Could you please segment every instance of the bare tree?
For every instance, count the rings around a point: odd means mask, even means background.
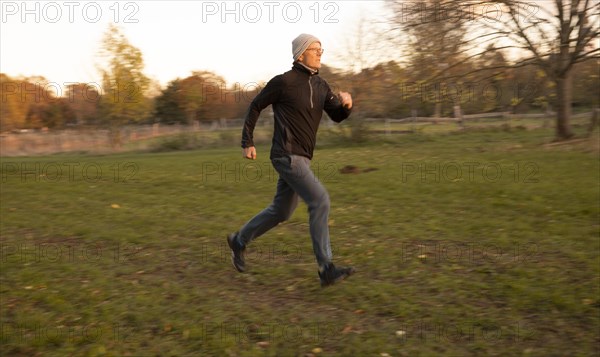
[[[491,48],[495,51],[501,50],[512,51],[517,57],[507,66],[514,67],[521,67],[533,64],[541,68],[549,79],[555,83],[557,116],[556,121],[556,139],[561,140],[567,139],[573,136],[569,123],[571,115],[572,93],[572,72],[575,65],[581,62],[600,57],[600,49],[597,40],[600,33],[600,3],[593,0],[540,0],[534,1],[512,0],[467,1],[455,0],[435,0],[435,17],[426,14],[433,9],[417,5],[422,3],[410,3],[406,1],[396,1],[390,5],[395,15],[392,22],[394,29],[404,31],[410,30],[426,24],[449,23],[457,27],[464,26],[468,34],[461,43],[461,51],[467,56],[457,57],[444,69],[432,73],[431,77],[444,76],[453,68],[462,66],[464,62],[482,56]],[[437,26],[437,30],[427,36],[440,39],[447,30],[447,26]],[[483,68],[486,70],[495,69],[499,70],[506,69],[506,64],[495,68]],[[465,76],[473,71],[461,73]]]
[[[399,2],[392,4],[394,10],[393,21],[404,25],[401,40],[405,45],[406,50],[404,56],[408,61],[407,65],[410,71],[413,83],[416,88],[411,91],[412,96],[420,97],[422,104],[427,105],[434,104],[434,116],[438,117],[442,116],[442,103],[444,98],[440,95],[441,88],[447,86],[440,74],[447,77],[456,72],[455,68],[449,68],[451,64],[463,63],[464,55],[461,50],[465,46],[463,40],[466,35],[465,23],[450,21],[441,21],[447,17],[444,0],[423,0],[415,3]]]
[[[348,36],[342,41],[343,45],[341,49],[337,49],[333,55],[337,62],[342,65],[342,69],[338,70],[327,68],[337,73],[337,83],[330,83],[335,90],[349,90],[353,97],[355,118],[361,117],[371,111],[367,108],[382,102],[383,93],[374,95],[374,92],[382,92],[381,88],[385,85],[381,78],[372,77],[371,69],[377,66],[381,66],[385,59],[389,60],[390,49],[389,44],[382,40],[385,31],[384,27],[386,23],[380,19],[376,13],[364,9],[353,27],[349,32],[351,36]]]

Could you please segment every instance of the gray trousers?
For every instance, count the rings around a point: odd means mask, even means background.
[[[297,206],[299,197],[307,203],[309,214],[309,221],[312,244],[317,263],[321,266],[331,262],[332,256],[328,225],[328,218],[330,207],[329,195],[324,187],[318,180],[310,168],[310,160],[304,156],[291,155],[271,160],[273,166],[280,176],[277,185],[277,190],[272,203],[266,208],[246,223],[240,230],[238,235],[239,243],[246,245],[280,223],[289,219]]]

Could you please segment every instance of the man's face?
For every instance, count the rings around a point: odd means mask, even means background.
[[[300,57],[299,60],[301,62],[305,65],[311,68],[316,69],[321,69],[321,57],[323,52],[321,46],[320,42],[313,42],[305,51]]]

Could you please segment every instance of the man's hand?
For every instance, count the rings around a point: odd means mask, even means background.
[[[342,105],[348,109],[351,109],[353,104],[351,95],[347,92],[340,92],[339,95],[340,100],[342,103]]]
[[[256,150],[254,146],[250,146],[252,147],[243,148],[243,157],[249,159],[255,160],[256,158]]]

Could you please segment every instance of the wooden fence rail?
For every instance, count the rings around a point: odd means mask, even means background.
[[[16,133],[4,133],[0,135],[0,156],[42,155],[60,152],[72,152],[83,151],[99,153],[104,152],[114,152],[107,130],[98,129],[94,130],[69,129],[58,131],[23,131]],[[160,124],[131,126],[122,129],[121,134],[124,143],[142,143],[146,140],[154,138],[192,132],[217,132],[226,130],[241,131],[244,119],[222,119],[210,122],[196,123],[192,125],[164,125]],[[461,117],[422,117],[414,116],[402,118],[365,118],[366,123],[384,123],[384,130],[374,131],[388,134],[399,132],[407,132],[407,130],[392,130],[393,124],[440,123],[455,123],[462,126],[471,121],[481,121],[485,124],[486,120],[495,118],[508,121],[515,119],[547,119],[546,123],[554,119],[555,113],[541,114],[513,114],[502,112],[460,115],[460,110],[455,112]],[[600,121],[600,109],[596,109],[592,112],[581,113],[572,115],[572,119],[581,120],[590,118],[589,133]],[[261,118],[261,125],[272,129],[273,117]],[[333,124],[328,119],[324,124],[329,127]]]

